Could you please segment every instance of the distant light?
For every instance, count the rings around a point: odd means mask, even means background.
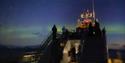
[[[34,55],[24,55],[24,57],[32,57]]]
[[[113,63],[122,63],[124,62],[120,59],[115,59],[114,58]]]
[[[60,45],[62,48],[65,44],[64,43],[60,43]]]
[[[120,59],[118,59],[114,58],[116,59],[109,58],[108,61],[108,63],[122,63],[124,62]]]
[[[95,32],[92,33],[95,35]]]
[[[84,18],[84,16],[85,15],[81,14],[81,18]]]
[[[109,57],[108,62],[108,63],[112,63],[111,59]]]

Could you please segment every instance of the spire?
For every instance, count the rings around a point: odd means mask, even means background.
[[[96,16],[95,15],[95,7],[94,0],[92,0],[92,5],[93,13],[93,17],[94,21]]]
[[[57,33],[57,29],[55,24],[52,29],[53,34],[56,34]]]

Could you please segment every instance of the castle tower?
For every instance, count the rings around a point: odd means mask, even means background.
[[[107,48],[106,41],[105,37],[106,39],[105,34],[105,30],[101,30],[99,26],[99,23],[96,23],[94,28],[93,26],[92,28],[92,24],[90,23],[88,30],[90,31],[86,32],[87,34],[84,39],[84,44],[82,44],[83,46],[84,47],[80,49],[83,49],[81,55],[80,59],[80,63],[84,63],[82,62],[89,63],[107,63]]]

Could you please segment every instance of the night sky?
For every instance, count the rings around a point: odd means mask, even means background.
[[[86,9],[88,9],[92,10],[91,7],[92,0],[0,0],[0,44],[5,45],[24,46],[32,45],[36,45],[40,44],[42,40],[44,40],[50,31],[53,25],[56,24],[58,28],[61,28],[63,26],[71,27],[75,27],[77,20],[82,12]],[[107,32],[107,42],[110,43],[114,43],[125,44],[125,0],[95,0],[95,5],[96,19],[97,17],[101,25],[101,27],[105,27]]]

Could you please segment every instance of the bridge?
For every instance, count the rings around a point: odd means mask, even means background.
[[[78,27],[77,26],[76,31],[73,32],[68,30],[69,29],[63,28],[62,30],[63,32],[62,33],[58,33],[57,30],[56,26],[54,25],[51,32],[50,31],[50,35],[49,35],[41,46],[41,49],[39,51],[42,55],[40,57],[39,63],[107,63],[108,55],[108,51],[106,42],[105,29],[103,29],[101,30],[98,22],[96,20],[95,22],[95,26],[93,27],[91,23],[89,24],[88,28],[82,28]]]

